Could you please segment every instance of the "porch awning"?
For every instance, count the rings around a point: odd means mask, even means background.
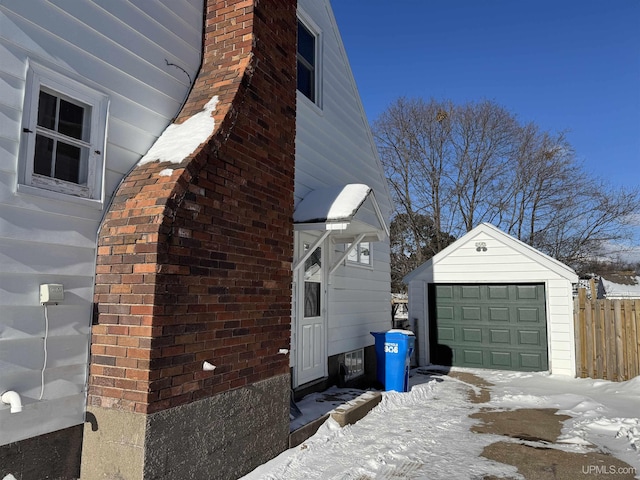
[[[300,201],[294,212],[294,229],[300,231],[310,230],[319,231],[329,231],[332,239],[336,242],[350,243],[357,238],[361,241],[380,241],[390,234],[373,191],[369,186],[362,184],[347,184],[339,186],[317,189],[310,192]]]

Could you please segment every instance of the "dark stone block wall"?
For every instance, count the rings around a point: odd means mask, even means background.
[[[276,456],[288,447],[289,421],[289,376],[278,376],[246,387],[233,390],[183,406],[149,415],[147,421],[147,455],[144,468],[144,478],[173,478],[223,480],[237,478]]]
[[[83,429],[82,425],[68,428],[18,442],[0,446],[0,479],[10,474],[18,480],[40,480],[46,478],[61,480],[74,480],[80,477],[80,456],[82,447]]]

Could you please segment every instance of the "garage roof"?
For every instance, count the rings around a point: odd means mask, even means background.
[[[493,250],[497,246],[504,247],[540,265],[545,269],[554,273],[558,276],[566,279],[573,283],[578,282],[578,277],[575,271],[568,266],[511,236],[489,223],[482,223],[404,277],[404,283],[408,283],[423,276],[428,276],[445,258],[458,254],[464,246],[467,253],[471,250],[479,255],[485,254],[489,250]],[[483,261],[475,259],[473,263],[468,266],[470,270]],[[497,258],[490,255],[486,257],[485,263],[493,261]],[[484,280],[491,281],[491,277]],[[494,245],[490,244],[495,241]]]

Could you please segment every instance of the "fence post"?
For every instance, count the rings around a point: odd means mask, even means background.
[[[591,378],[595,378],[597,368],[596,367],[596,357],[595,353],[596,351],[595,347],[596,343],[596,329],[594,319],[595,315],[594,312],[596,300],[593,297],[590,299],[585,298],[585,334],[586,354],[587,376]]]
[[[584,343],[583,345],[584,337],[582,315],[583,312],[582,307],[582,300],[584,296],[583,289],[578,289],[578,295],[574,298],[573,305],[573,312],[575,344],[575,358],[576,376],[580,378],[584,378],[585,352]]]
[[[632,359],[634,366],[634,376],[640,375],[640,300],[635,300],[632,304],[632,308],[630,313],[629,320],[632,329],[633,355]]]
[[[596,326],[596,331],[594,347],[596,368],[596,374],[595,378],[604,379],[606,372],[606,364],[605,349],[606,345],[604,341],[604,313],[603,302],[595,302],[595,315],[594,319]]]
[[[613,302],[613,317],[615,333],[615,348],[614,353],[616,360],[616,366],[615,379],[618,381],[623,381],[628,379],[626,370],[626,351],[624,339],[624,328],[623,317],[622,302],[618,300]]]

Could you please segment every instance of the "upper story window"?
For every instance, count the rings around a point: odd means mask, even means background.
[[[367,266],[371,266],[371,257],[370,242],[361,242],[350,251],[347,257],[347,261],[353,263]]]
[[[78,82],[39,65],[30,64],[27,76],[23,123],[23,141],[21,145],[21,163],[19,185],[80,197],[100,200],[102,196],[105,138],[108,104],[108,97]]]
[[[317,28],[311,20],[306,17],[302,19],[298,18],[297,49],[297,89],[305,96],[318,106],[320,104],[321,53],[321,39],[318,26]]]
[[[298,20],[297,65],[297,86],[298,90],[311,100],[315,102],[315,94],[316,90],[315,79],[316,57],[316,38],[302,22]]]

